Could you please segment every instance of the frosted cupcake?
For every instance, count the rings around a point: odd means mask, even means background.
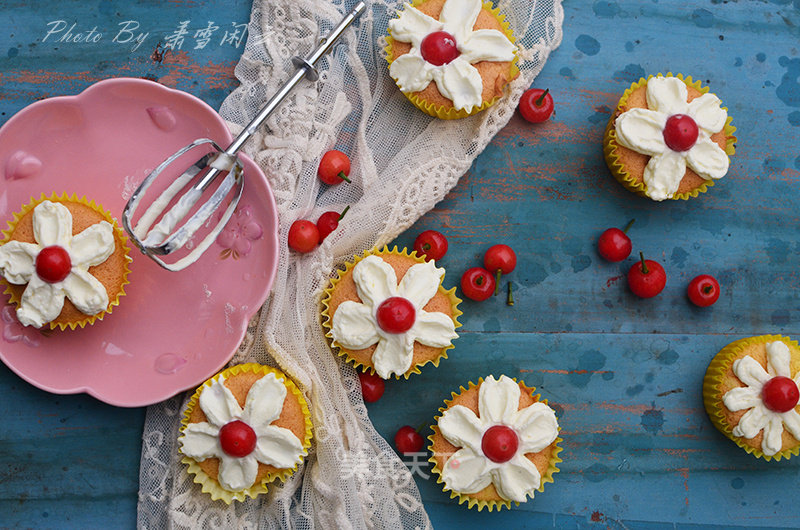
[[[0,274],[11,302],[17,306],[16,316],[24,326],[75,329],[100,320],[118,304],[128,282],[130,256],[127,239],[110,214],[100,206],[83,198],[53,195],[48,198],[44,196],[25,205],[19,213],[15,213],[0,245]]]
[[[292,475],[307,454],[312,435],[309,409],[299,389],[279,370],[257,364],[252,363],[230,367],[206,382],[195,392],[188,405],[178,439],[183,460],[196,483],[202,484],[202,491],[210,494],[213,500],[222,500],[229,504],[234,500],[240,501],[267,492],[267,484],[277,479],[283,481]]]
[[[479,511],[486,507],[491,511],[523,502],[534,496],[535,491],[543,491],[544,484],[553,481],[552,475],[558,471],[556,464],[560,462],[559,427],[554,411],[534,393],[534,389],[503,375],[498,380],[491,376],[479,380],[478,386],[470,381],[468,389],[461,387],[459,393],[453,393],[451,400],[446,400],[429,439],[430,460],[434,465],[433,471],[439,476],[437,483],[444,483],[443,489],[459,499],[459,504],[467,502],[469,508],[477,507]]]
[[[390,74],[400,89],[413,104],[430,115],[444,119],[462,118],[484,110],[496,102],[503,95],[505,87],[520,74],[515,64],[517,50],[512,33],[503,15],[488,2],[482,4],[480,0],[418,0],[404,6],[397,18],[390,21],[386,48]]]
[[[707,190],[717,180],[725,176],[729,168],[729,156],[735,153],[735,128],[730,125],[731,120],[718,97],[691,77],[660,75],[639,80],[626,90],[612,115],[605,132],[604,143],[605,160],[614,177],[630,191],[657,201],[669,199],[687,199]]]
[[[411,373],[418,373],[421,366],[428,363],[438,364],[458,336],[454,329],[461,326],[456,317],[462,314],[457,307],[460,300],[455,295],[455,287],[447,291],[441,286],[446,270],[436,267],[434,260],[427,262],[412,252],[385,249],[374,249],[354,258],[332,281],[324,296],[322,316],[327,335],[339,352],[356,366],[377,374],[384,379],[392,377],[409,377]]]
[[[766,460],[788,458],[800,452],[800,418],[798,404],[800,397],[800,347],[796,341],[778,335],[764,335],[735,341],[721,350],[710,363],[704,378],[703,391],[704,405],[713,424],[727,437],[750,454]]]

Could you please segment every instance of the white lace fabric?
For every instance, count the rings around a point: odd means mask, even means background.
[[[528,88],[562,38],[563,11],[560,0],[500,0],[497,4],[518,39],[520,76],[508,86],[508,95],[484,112],[454,122],[432,118],[413,107],[389,76],[383,52],[388,21],[403,4],[390,0],[370,0],[365,12],[318,65],[320,81],[301,83],[244,149],[266,174],[276,198],[280,223],[280,241],[285,243],[290,225],[299,218],[315,221],[323,212],[351,207],[340,226],[315,251],[301,256],[282,244],[277,275],[269,299],[253,320],[231,364],[254,362],[279,367],[299,385],[310,404],[314,429],[314,443],[303,465],[285,484],[271,484],[268,494],[229,506],[202,493],[180,462],[177,441],[180,422],[189,394],[180,395],[148,408],[143,436],[137,526],[147,529],[184,528],[427,528],[431,526],[412,476],[392,448],[372,427],[354,370],[331,352],[319,321],[321,295],[337,265],[370,248],[390,242],[444,197],[494,136],[509,121],[524,90]],[[254,0],[247,45],[235,72],[242,85],[224,101],[220,113],[237,133],[294,71],[290,58],[307,55],[355,4],[355,0],[298,0],[288,3],[277,0]],[[315,175],[321,155],[332,147],[347,153],[352,160],[351,183],[327,187]]]

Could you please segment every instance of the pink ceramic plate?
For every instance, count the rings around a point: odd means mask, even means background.
[[[156,403],[197,385],[215,373],[230,359],[243,338],[250,318],[266,300],[277,267],[277,216],[274,198],[262,172],[245,156],[244,195],[228,227],[197,263],[180,272],[167,272],[132,247],[131,282],[117,307],[101,321],[82,329],[42,333],[19,325],[7,295],[0,296],[0,359],[19,376],[41,389],[62,394],[86,392],[111,405],[140,406]],[[5,228],[7,220],[35,195],[66,192],[96,200],[118,218],[134,187],[160,162],[195,138],[208,137],[225,147],[232,139],[222,119],[206,104],[191,95],[142,79],[114,79],[98,82],[77,96],[57,97],[32,104],[10,119],[0,130],[0,225]]]

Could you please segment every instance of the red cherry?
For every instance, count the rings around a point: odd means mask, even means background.
[[[316,223],[319,233],[320,241],[324,240],[329,234],[338,228],[339,221],[343,218],[351,206],[347,206],[341,213],[334,211],[329,211],[322,214]]]
[[[718,299],[720,295],[720,286],[716,279],[710,275],[704,274],[696,277],[689,283],[687,290],[687,294],[691,302],[700,307],[706,307],[714,304]]]
[[[234,420],[224,425],[219,432],[219,438],[222,449],[227,455],[234,457],[243,457],[248,455],[256,448],[257,437],[253,429],[247,424],[239,420]]]
[[[687,151],[692,148],[696,142],[698,137],[699,131],[697,124],[690,116],[682,114],[676,114],[671,116],[667,119],[663,134],[664,140],[667,146],[674,151]]]
[[[630,269],[627,276],[629,287],[634,294],[642,298],[649,298],[657,295],[664,289],[666,282],[666,274],[662,266],[657,262],[650,260],[645,260],[643,254],[640,253],[641,261],[634,264]]]
[[[554,108],[554,102],[548,90],[534,89],[529,89],[522,95],[518,106],[520,113],[524,119],[532,123],[540,123],[549,119],[553,112]]]
[[[470,299],[477,301],[482,301],[488,299],[495,290],[496,282],[492,274],[487,270],[481,267],[473,267],[464,272],[461,278],[461,286],[463,294]]]
[[[605,259],[612,262],[617,262],[622,261],[630,255],[632,248],[632,244],[630,239],[626,233],[635,220],[631,220],[623,230],[616,228],[610,228],[604,231],[599,238],[597,246],[598,254]]]
[[[364,401],[370,403],[379,400],[383,395],[385,388],[385,383],[383,379],[377,375],[364,372],[358,373]]]
[[[46,282],[51,283],[56,283],[62,281],[69,275],[71,268],[71,260],[69,254],[63,247],[53,245],[43,248],[38,254],[35,261],[35,267],[37,275]]]
[[[296,220],[291,226],[288,235],[288,243],[289,247],[296,251],[303,253],[311,252],[320,242],[320,234],[318,228],[313,222],[306,220]]]
[[[402,333],[409,330],[414,324],[416,317],[416,310],[411,302],[405,298],[401,297],[390,297],[383,301],[378,307],[376,314],[376,319],[379,326],[385,331],[389,333]]]
[[[397,432],[394,439],[397,450],[404,455],[408,455],[420,452],[423,446],[424,440],[420,433],[410,426],[407,425],[400,428]]]
[[[500,280],[502,275],[511,273],[516,266],[517,259],[516,255],[510,246],[503,244],[498,244],[489,248],[484,255],[484,266],[486,270],[495,273],[495,287],[494,294],[497,294],[497,290],[499,286]]]
[[[452,35],[444,31],[439,31],[428,34],[422,41],[420,47],[422,58],[429,63],[438,66],[446,64],[452,61],[460,55],[455,39]]]
[[[765,383],[762,389],[762,398],[765,406],[769,409],[775,412],[782,413],[787,412],[795,407],[800,399],[800,391],[797,385],[792,379],[782,376],[776,376]]]
[[[325,153],[322,158],[318,170],[318,175],[321,181],[330,185],[335,185],[345,181],[350,182],[348,177],[351,168],[348,156],[340,151],[336,150],[332,150]]]
[[[519,442],[517,434],[510,428],[504,425],[496,425],[491,427],[484,433],[481,443],[481,448],[485,456],[492,461],[498,463],[506,462],[512,459],[518,450]]]
[[[433,230],[426,230],[419,234],[415,240],[413,247],[417,254],[424,257],[426,261],[435,260],[439,260],[444,257],[448,249],[448,243],[446,237],[440,232]]]

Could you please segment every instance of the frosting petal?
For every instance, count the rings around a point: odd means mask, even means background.
[[[352,301],[346,301],[339,305],[333,316],[333,322],[331,330],[334,339],[345,348],[357,350],[366,348],[378,342],[379,338],[372,310],[363,304]]]
[[[242,420],[253,428],[257,434],[280,416],[287,393],[286,387],[273,373],[269,373],[256,381],[248,391],[242,416]]]
[[[257,430],[257,441],[254,454],[256,459],[261,462],[282,469],[291,468],[300,463],[305,450],[300,440],[294,434],[291,430],[273,425],[270,425],[262,430]]]
[[[459,110],[464,109],[469,112],[475,107],[480,106],[482,101],[483,82],[479,71],[460,55],[455,59],[434,72],[434,79],[441,94],[452,101],[455,108]]]
[[[109,303],[108,293],[102,283],[87,271],[73,267],[72,272],[62,281],[64,292],[66,295],[75,306],[83,313],[89,315],[94,315],[106,309]]]
[[[666,116],[662,113],[653,110],[640,108],[633,108],[623,113],[615,119],[615,124],[617,139],[621,145],[640,153],[652,156],[660,154],[668,150],[663,137],[663,130],[666,123]]]
[[[406,272],[397,288],[397,295],[408,299],[418,311],[434,297],[437,291],[445,272],[444,268],[437,268],[432,260],[424,263],[418,263],[409,268]]]
[[[442,478],[448,489],[462,493],[475,493],[483,489],[492,482],[487,459],[481,454],[476,452],[469,448],[461,448],[448,458],[442,471]]]
[[[646,95],[647,104],[648,108],[664,113],[668,116],[675,114],[684,114],[688,112],[688,91],[685,83],[681,80],[675,77],[655,77],[648,80],[647,84]]]
[[[766,343],[767,361],[767,371],[770,375],[775,376],[791,377],[790,368],[791,354],[787,345],[781,341]]]
[[[392,374],[402,375],[411,367],[413,355],[413,338],[406,334],[384,334],[379,342],[372,356],[373,365],[375,370],[380,377],[385,379],[389,378]]]
[[[181,453],[194,459],[200,461],[216,456],[221,452],[221,448],[219,444],[219,428],[205,422],[189,423],[184,430],[184,434],[177,440],[181,445]]]
[[[729,159],[726,153],[714,142],[704,134],[701,134],[694,146],[686,153],[686,162],[697,174],[706,179],[718,179],[723,177],[727,173],[729,166]]]
[[[447,441],[457,447],[468,447],[478,455],[481,451],[481,444],[483,431],[481,422],[472,410],[466,407],[459,405],[455,405],[445,410],[438,422],[438,426],[441,433]]]
[[[455,37],[457,45],[466,40],[467,36],[471,33],[482,7],[481,0],[460,0],[458,1],[446,1],[439,16],[439,21],[444,24],[444,29]]]
[[[455,325],[452,318],[441,312],[427,312],[423,310],[419,310],[416,316],[416,320],[413,327],[409,332],[417,342],[432,347],[443,348],[450,345],[453,339],[459,337],[455,331]]]
[[[397,289],[397,278],[393,267],[377,256],[370,255],[359,262],[353,269],[353,277],[359,297],[366,305],[374,309],[382,302],[396,293]]]
[[[746,385],[754,388],[755,392],[760,392],[762,387],[770,378],[769,374],[765,370],[762,365],[749,356],[744,357],[733,362],[733,370],[736,376]]]
[[[22,295],[17,313],[18,320],[24,325],[38,328],[58,317],[63,307],[64,299],[63,282],[53,284],[45,282],[33,273]]]
[[[795,409],[789,411],[781,414],[782,419],[785,427],[788,432],[797,439],[800,440],[800,416]]]
[[[224,385],[224,379],[221,375],[218,379],[213,381],[210,386],[204,389],[201,393],[199,399],[199,404],[207,418],[209,423],[220,428],[230,421],[240,418],[242,414],[241,408],[232,392]]]
[[[762,441],[762,449],[765,455],[774,455],[782,449],[783,441],[782,443],[783,425],[782,419],[778,416],[770,418],[764,428],[764,435]]]
[[[703,129],[710,135],[722,130],[725,124],[727,117],[727,112],[721,108],[721,100],[715,95],[711,93],[706,93],[689,102],[687,114],[693,118],[699,128]]]
[[[420,91],[427,87],[433,78],[434,74],[434,67],[420,56],[412,52],[399,57],[392,62],[389,68],[390,75],[396,82],[402,92],[407,93]]]
[[[492,481],[499,495],[505,499],[516,502],[525,502],[527,494],[533,496],[536,489],[540,486],[541,480],[541,476],[535,465],[521,454],[518,454],[504,465],[496,468],[491,471]]]
[[[760,404],[762,400],[759,392],[749,387],[736,387],[725,393],[723,397],[723,403],[728,410],[733,411],[737,411],[751,408]]]
[[[742,416],[737,425],[732,429],[732,433],[736,436],[741,436],[748,439],[755,437],[768,423],[770,418],[766,413],[766,408],[760,404],[752,408]]]
[[[218,481],[223,488],[230,491],[239,491],[248,488],[254,484],[257,476],[258,462],[253,454],[239,458],[231,457],[222,452],[218,455],[220,462],[218,477]]]
[[[102,221],[88,227],[72,238],[71,246],[69,252],[73,267],[88,269],[88,267],[103,263],[114,252],[115,244],[112,225],[106,221]]]
[[[40,245],[12,240],[0,246],[0,273],[9,283],[17,285],[28,283],[35,270],[35,259],[40,249]]]
[[[469,62],[473,64],[480,61],[509,61],[513,60],[517,47],[501,32],[497,30],[481,29],[473,32],[458,46],[459,50],[464,58]]]
[[[411,5],[406,5],[404,9],[396,19],[392,19],[389,23],[389,28],[393,39],[403,42],[410,42],[414,48],[418,48],[426,35],[440,30],[444,27],[443,23],[423,13]]]
[[[35,207],[33,215],[33,228],[35,240],[43,247],[58,245],[68,249],[72,234],[72,217],[70,212],[64,205],[46,200]]]
[[[492,376],[488,376],[480,386],[478,404],[480,417],[484,424],[502,423],[507,425],[511,425],[519,406],[520,390],[518,384],[503,374],[498,381]]]
[[[554,411],[544,403],[537,402],[516,412],[512,423],[519,437],[521,453],[538,452],[550,445],[558,437],[558,422]]]
[[[679,188],[680,182],[685,174],[686,162],[682,154],[669,150],[661,154],[651,157],[643,173],[643,179],[646,186],[646,192],[648,196],[654,200],[659,201],[671,198]]]

